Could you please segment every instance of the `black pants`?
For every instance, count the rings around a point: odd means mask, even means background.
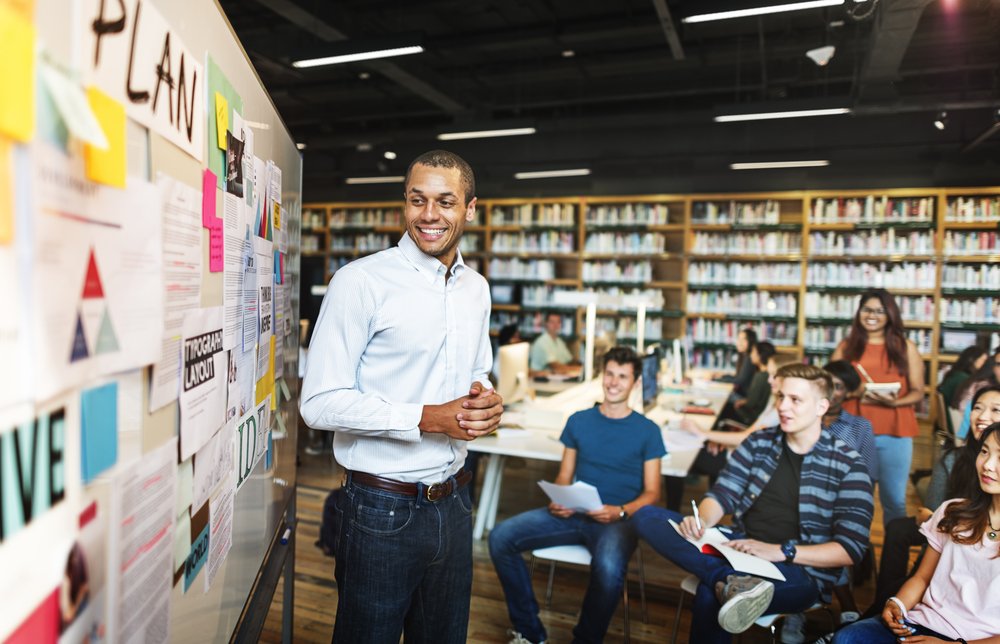
[[[920,531],[915,517],[903,517],[890,521],[886,527],[884,540],[877,580],[875,597],[872,606],[865,612],[864,617],[880,615],[887,599],[895,595],[911,574],[909,568],[910,550],[911,546],[925,546],[927,542],[926,538]]]

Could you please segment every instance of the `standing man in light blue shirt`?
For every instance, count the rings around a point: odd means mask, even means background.
[[[339,591],[334,643],[397,644],[404,633],[407,642],[466,642],[472,579],[470,475],[462,469],[466,455],[466,442],[494,431],[502,413],[502,400],[487,381],[493,355],[488,335],[490,303],[487,281],[464,263],[458,246],[466,224],[474,219],[476,202],[474,175],[466,161],[448,151],[431,151],[413,160],[406,174],[404,219],[406,230],[397,246],[358,260],[335,272],[316,323],[302,390],[301,413],[309,427],[335,432],[334,455],[346,472],[335,573]]]
[[[531,345],[530,356],[530,369],[535,372],[548,371],[556,373],[568,373],[579,369],[571,365],[572,355],[564,340],[559,335],[562,329],[562,317],[559,313],[551,312],[546,315],[545,332],[538,336]]]

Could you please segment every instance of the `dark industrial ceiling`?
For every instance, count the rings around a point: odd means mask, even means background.
[[[394,199],[401,193],[400,185],[345,186],[347,177],[403,174],[411,157],[438,146],[463,154],[476,169],[481,197],[731,191],[923,185],[996,185],[1000,178],[1000,127],[995,127],[1000,100],[1000,0],[871,0],[834,7],[698,24],[682,22],[690,14],[767,0],[321,0],[219,0],[295,140],[303,143],[305,200]],[[291,61],[337,50],[352,40],[384,45],[396,38],[421,40],[426,52],[411,56],[307,69],[292,68]],[[851,115],[736,123],[715,123],[712,115],[762,104],[775,111],[806,102],[850,106]],[[517,126],[537,127],[536,135],[439,143],[439,132]],[[829,167],[788,170],[733,171],[731,162],[816,159],[830,159]],[[589,167],[588,177],[517,181],[514,172]],[[805,53],[828,44],[837,48],[827,66],[817,66]],[[940,111],[948,111],[947,128],[938,131],[931,123]]]

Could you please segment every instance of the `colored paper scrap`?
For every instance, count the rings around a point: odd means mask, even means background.
[[[40,65],[40,74],[49,95],[57,109],[62,121],[73,136],[104,151],[108,148],[108,141],[93,111],[85,93],[79,85],[65,75],[62,71],[43,61]]]
[[[227,141],[226,134],[229,127],[229,108],[227,98],[217,91],[215,93],[215,107],[217,139],[218,147],[222,150],[227,150]]]
[[[84,153],[87,176],[90,180],[124,189],[126,180],[126,113],[123,105],[93,86],[87,89],[87,97],[91,107],[106,136],[108,145],[107,149],[102,149],[86,143]]]
[[[117,382],[112,382],[105,385],[85,390],[81,394],[81,472],[84,483],[88,483],[117,462]]]
[[[217,218],[217,200],[216,175],[209,169],[203,170],[203,186],[202,205],[203,227],[211,229],[214,225],[214,222]]]
[[[184,583],[184,591],[187,592],[196,577],[203,567],[208,558],[209,544],[210,525],[207,521],[201,532],[191,545],[190,552],[185,564]]]
[[[217,224],[214,224],[209,230],[210,237],[209,252],[209,268],[210,272],[222,272],[224,269],[224,238],[222,220],[216,217]]]
[[[0,79],[3,79],[3,92],[0,96],[0,133],[23,142],[29,141],[33,138],[35,129],[35,54],[36,28],[29,18],[5,4],[0,4]]]
[[[273,225],[275,229],[281,229],[281,205],[277,202],[273,202]]]

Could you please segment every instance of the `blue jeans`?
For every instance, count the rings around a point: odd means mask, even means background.
[[[876,435],[875,440],[879,471],[878,491],[883,511],[883,526],[887,525],[892,520],[906,516],[906,502],[907,482],[909,478],[913,446],[912,439],[883,435]]]
[[[550,546],[579,544],[586,547],[592,556],[589,584],[584,599],[579,621],[573,631],[575,642],[602,642],[621,595],[627,572],[627,564],[638,542],[631,521],[602,524],[578,513],[566,518],[555,517],[545,507],[517,515],[499,524],[489,535],[490,555],[505,594],[510,619],[514,629],[533,642],[546,640],[546,631],[538,616],[539,607],[534,594],[528,569],[520,553]]]
[[[836,632],[833,644],[897,644],[897,637],[885,624],[880,616],[856,622]],[[938,638],[947,642],[953,641],[952,639],[919,625],[913,625],[916,630],[915,635],[925,635]]]
[[[692,623],[689,641],[701,643],[731,643],[731,634],[723,630],[718,623],[718,615],[721,605],[715,594],[715,584],[732,574],[743,574],[734,570],[724,558],[705,554],[682,537],[669,525],[668,520],[672,519],[679,524],[684,517],[680,514],[660,507],[646,506],[637,511],[633,519],[639,536],[661,555],[700,579],[692,609]],[[786,578],[784,582],[771,580],[775,587],[774,596],[765,614],[803,612],[819,599],[819,590],[815,582],[806,572],[804,567],[793,564],[777,563],[776,565]],[[742,534],[730,530],[732,539],[744,538]]]
[[[335,575],[338,591],[338,604],[333,640],[335,644],[397,644],[402,633],[407,643],[439,643],[464,644],[467,632],[472,581],[472,541],[471,504],[467,486],[435,502],[355,484],[349,477],[339,510],[342,514],[341,532],[336,555]]]

